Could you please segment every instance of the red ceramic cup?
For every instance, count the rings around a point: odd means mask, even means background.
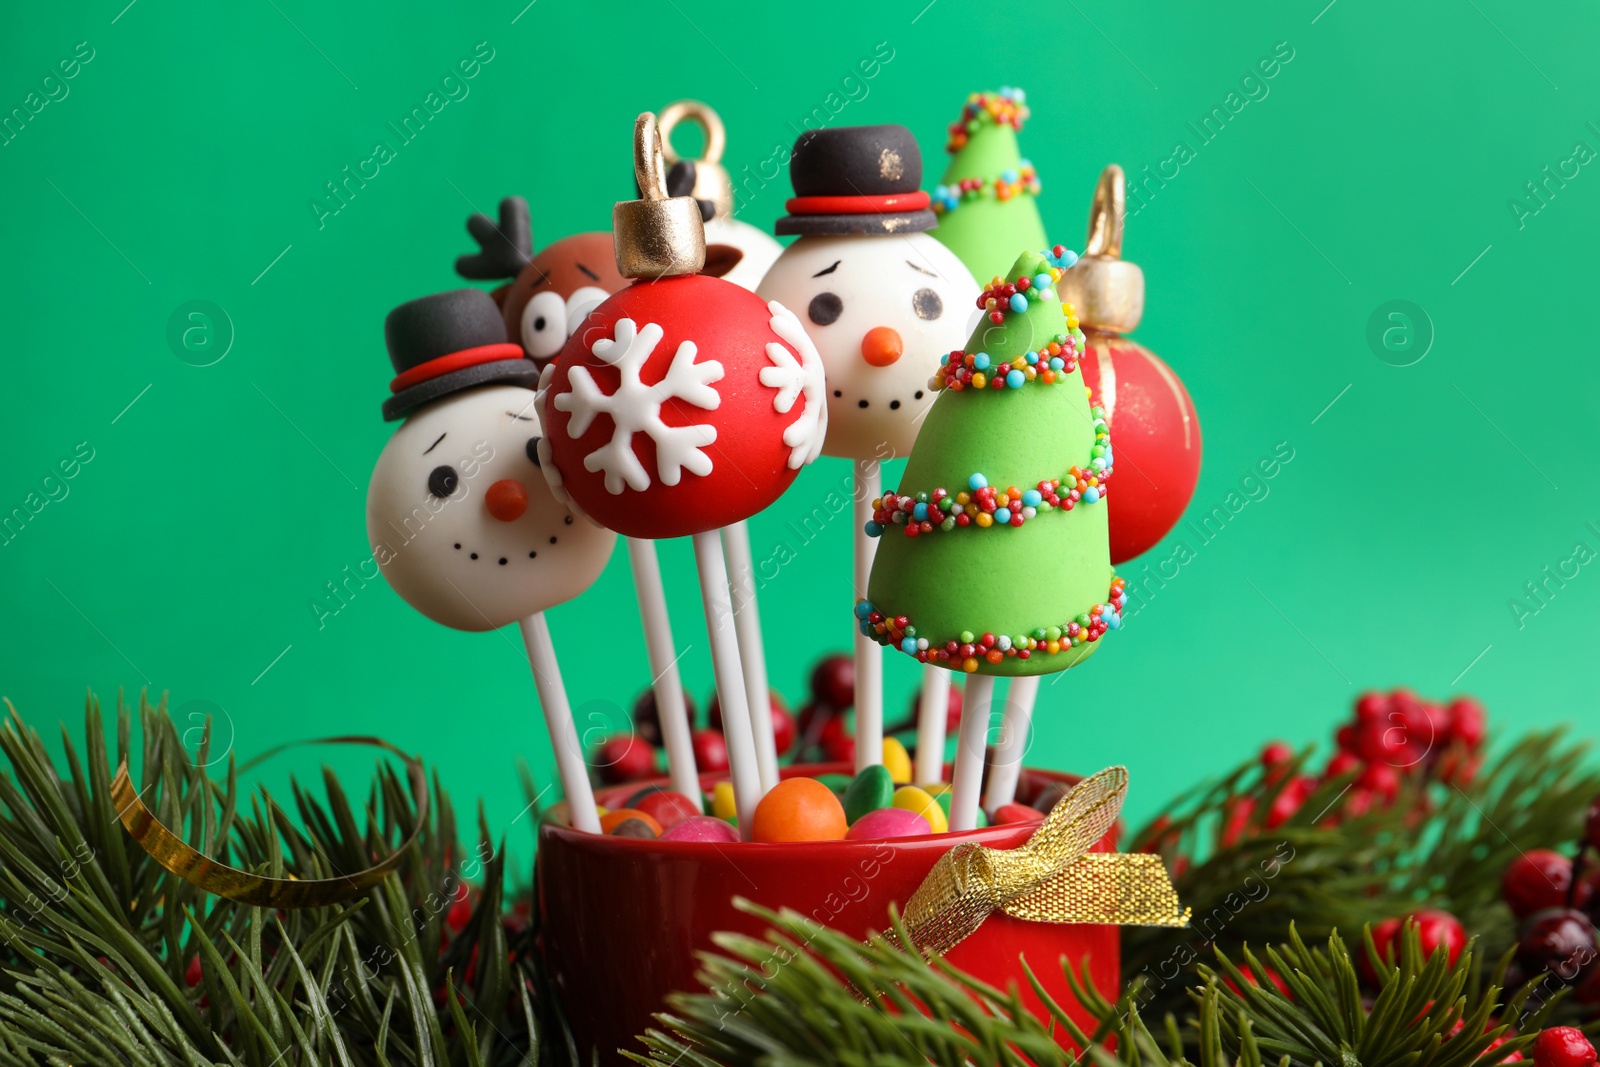
[[[743,897],[772,909],[789,908],[854,936],[886,927],[890,902],[902,908],[939,857],[960,841],[972,840],[996,849],[1013,849],[1028,839],[1038,823],[1003,825],[973,832],[863,842],[845,841],[784,844],[668,842],[591,835],[547,823],[541,830],[538,857],[542,945],[550,976],[585,1063],[596,1048],[602,1063],[622,1063],[618,1048],[644,1051],[634,1038],[652,1024],[668,992],[697,989],[695,953],[714,949],[710,935],[721,930],[760,936],[765,927],[756,917],[733,908],[732,898]],[[1049,992],[1086,1029],[1093,1025],[1071,993],[1058,961],[1064,956],[1078,970],[1087,959],[1091,980],[1105,997],[1115,999],[1120,987],[1119,930],[1109,925],[1034,923],[996,913],[946,956],[950,963],[997,987],[1020,986],[1024,1003],[1041,1019],[1049,1016],[1027,983],[1018,959],[1023,955]],[[1042,771],[1024,771],[1018,797],[1025,800],[1053,783],[1075,783],[1078,778]],[[784,776],[850,772],[842,763],[783,768]],[[600,804],[615,805],[648,783],[635,783],[600,793]],[[717,775],[706,775],[701,783],[708,788]],[[1108,837],[1096,849],[1113,847]]]

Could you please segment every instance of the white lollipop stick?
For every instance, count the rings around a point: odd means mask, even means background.
[[[721,541],[717,529],[692,535],[710,643],[718,700],[721,707],[733,789],[741,837],[749,840],[756,807],[762,796],[737,639],[733,629],[727,570]]]
[[[923,682],[918,708],[917,732],[914,781],[920,784],[938,783],[943,781],[949,695],[952,682],[951,672],[930,665],[923,668]]]
[[[699,811],[704,809],[691,737],[691,727],[678,668],[659,563],[654,541],[625,537],[644,631],[660,731],[667,754],[669,775],[673,789],[692,800]]]
[[[854,642],[855,679],[856,749],[855,769],[858,774],[867,767],[881,763],[883,746],[882,649],[878,643],[858,629]],[[865,531],[866,523],[872,519],[872,501],[881,495],[881,469],[877,459],[865,460],[856,459],[855,465],[854,537],[854,582],[857,599],[866,596],[876,543]]]
[[[770,691],[756,591],[756,578],[747,524],[743,519],[722,529],[734,613],[734,624],[745,682],[751,727],[763,796],[779,782],[778,760],[770,710]]]
[[[952,832],[970,831],[976,827],[994,685],[994,677],[981,674],[972,674],[967,680],[964,691],[964,700],[952,776],[949,828]]]
[[[544,614],[540,612],[521,619],[520,626],[526,650],[571,816],[572,825],[579,831],[598,834],[602,831],[587,768]]]
[[[1014,800],[1023,760],[1026,753],[1031,720],[1040,684],[1040,676],[1016,677],[1010,684],[1003,713],[1001,735],[989,762],[989,776],[983,799],[985,809],[991,812]]]

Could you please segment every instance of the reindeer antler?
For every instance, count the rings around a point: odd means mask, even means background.
[[[467,219],[467,229],[480,246],[480,252],[458,257],[455,267],[458,274],[467,279],[489,280],[515,277],[532,258],[532,244],[529,208],[525,198],[513,196],[501,200],[499,207],[499,225],[481,213],[474,214]]]

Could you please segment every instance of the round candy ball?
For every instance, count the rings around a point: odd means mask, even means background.
[[[893,795],[892,806],[919,815],[927,821],[933,833],[943,833],[948,831],[948,819],[943,809],[934,796],[917,786],[907,785],[897,789]]]
[[[540,378],[539,407],[546,431],[538,452],[550,488],[608,529],[636,538],[671,538],[713,530],[750,517],[773,503],[820,450],[827,420],[821,360],[803,327],[791,312],[722,279],[693,275],[636,283],[596,307]]]
[[[656,819],[640,810],[623,808],[612,811],[603,816],[600,821],[601,829],[604,834],[623,837],[656,838],[662,834],[662,826]]]
[[[845,837],[848,826],[840,799],[826,786],[810,778],[789,778],[780,782],[762,798],[756,809],[751,825],[751,839],[758,842],[789,842],[838,840]]]
[[[911,811],[895,807],[888,807],[869,812],[854,823],[846,834],[846,840],[877,840],[930,834],[932,830],[926,818]]]
[[[651,816],[664,828],[670,828],[685,819],[700,815],[701,811],[691,798],[672,790],[659,790],[640,798],[634,805],[636,809]]]
[[[660,839],[664,841],[684,841],[726,843],[736,842],[740,839],[738,833],[728,822],[711,816],[696,815],[683,820],[666,829]]]

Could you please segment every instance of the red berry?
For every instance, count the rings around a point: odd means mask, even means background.
[[[1300,776],[1289,782],[1274,798],[1269,810],[1265,825],[1267,829],[1274,829],[1286,822],[1297,813],[1317,786],[1317,779],[1307,776]]]
[[[775,750],[780,757],[789,753],[794,747],[798,733],[794,716],[784,708],[775,697],[771,705],[772,726]]]
[[[1480,748],[1485,739],[1487,731],[1486,714],[1482,706],[1476,699],[1469,697],[1459,697],[1449,705],[1450,724],[1448,731],[1449,740],[1463,743],[1470,749]]]
[[[612,784],[624,783],[648,777],[655,773],[655,749],[637,735],[628,734],[611,737],[597,749],[592,762],[603,781]]]
[[[1362,767],[1362,761],[1355,754],[1345,751],[1341,751],[1332,758],[1324,769],[1324,779],[1330,779],[1339,778],[1356,771]]]
[[[1455,965],[1466,946],[1468,938],[1464,927],[1454,915],[1439,909],[1421,909],[1411,915],[1407,921],[1416,925],[1423,956],[1428,959],[1440,947],[1444,947],[1450,966]]]
[[[723,735],[717,730],[704,729],[695,731],[690,737],[698,771],[702,773],[724,772],[729,769],[728,749]]]
[[[1385,694],[1374,691],[1370,691],[1361,695],[1356,702],[1355,707],[1356,716],[1359,721],[1378,720],[1383,719],[1389,709],[1389,698]]]
[[[649,744],[660,748],[662,741],[658,707],[653,689],[646,689],[637,697],[632,710],[632,720],[635,732]],[[696,706],[688,691],[684,689],[683,697],[689,723],[693,725],[697,716]]]
[[[186,985],[190,988],[194,988],[201,983],[203,975],[201,960],[197,954],[187,965],[185,976]]]
[[[1335,735],[1335,741],[1341,752],[1352,753],[1356,751],[1358,742],[1357,737],[1357,727],[1353,724],[1346,724],[1338,728]]]
[[[1283,977],[1270,967],[1264,967],[1267,978],[1284,996],[1292,998],[1289,988]],[[1247,984],[1253,987],[1259,987],[1260,983],[1253,971],[1247,968],[1241,968],[1241,972]],[[1229,977],[1224,977],[1223,981],[1234,993],[1241,994],[1240,990],[1236,983]]]
[[[1578,909],[1565,907],[1546,910],[1531,917],[1518,944],[1517,959],[1531,977],[1548,970],[1564,981],[1573,981],[1587,972],[1596,958],[1595,927],[1586,915]]]
[[[1287,743],[1280,741],[1273,741],[1262,748],[1259,758],[1263,767],[1270,768],[1291,761],[1294,755],[1294,751]]]
[[[1545,1029],[1536,1038],[1532,1046],[1533,1061],[1536,1067],[1595,1067],[1597,1060],[1596,1049],[1579,1029],[1564,1026]]]
[[[1550,849],[1534,849],[1522,854],[1507,867],[1503,874],[1501,884],[1502,897],[1517,918],[1526,918],[1536,912],[1565,906],[1573,875],[1573,867],[1570,859]]]
[[[820,738],[820,743],[827,760],[835,762],[854,763],[856,747],[854,736],[849,732],[844,716],[840,715],[830,719],[823,725]]]
[[[1393,803],[1398,795],[1401,783],[1400,774],[1394,767],[1386,763],[1374,762],[1366,765],[1357,779],[1356,784],[1386,804]]]
[[[823,701],[814,700],[801,708],[798,717],[799,748],[802,754],[809,752],[820,743],[821,731],[828,720],[843,715],[842,709]]]
[[[1250,821],[1255,809],[1255,801],[1253,797],[1241,796],[1229,800],[1225,806],[1225,821],[1221,838],[1221,846],[1225,848],[1235,845],[1245,836]]]
[[[815,699],[841,709],[847,709],[853,706],[854,700],[855,669],[853,660],[849,655],[836,654],[825,657],[815,665],[810,679],[810,690]]]

